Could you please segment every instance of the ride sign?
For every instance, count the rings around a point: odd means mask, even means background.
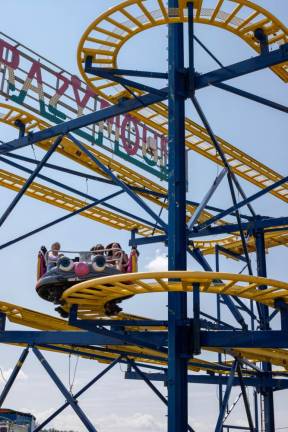
[[[57,124],[70,119],[103,109],[110,105],[107,101],[98,97],[83,81],[37,54],[1,32],[0,37],[0,94],[10,100],[45,118],[52,123]],[[114,154],[163,180],[167,178],[167,137],[152,129],[129,114],[117,116],[74,132],[91,145],[97,145],[106,151]]]

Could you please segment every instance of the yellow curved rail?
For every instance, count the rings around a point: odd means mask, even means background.
[[[92,56],[93,64],[98,67],[117,68],[117,58],[121,49],[126,42],[139,33],[157,26],[166,25],[170,23],[187,22],[188,18],[187,13],[186,1],[181,1],[178,10],[168,11],[163,0],[149,0],[144,2],[137,0],[127,0],[109,9],[92,22],[81,38],[78,49],[78,66],[83,77],[87,80],[83,65],[87,56]],[[269,46],[280,45],[288,42],[288,29],[284,24],[268,11],[256,4],[246,0],[233,0],[229,1],[219,0],[212,0],[210,8],[203,7],[203,0],[194,1],[195,9],[194,22],[214,26],[230,32],[239,37],[255,51],[260,53],[260,44],[254,36],[254,31],[258,28],[262,28],[267,36]],[[90,86],[105,96],[111,97],[111,91],[117,94],[122,86],[97,77],[88,78]],[[275,73],[286,82],[288,81],[288,64],[287,62],[272,68]],[[230,9],[227,3],[234,7]]]
[[[95,92],[113,103],[123,96],[122,86],[107,80],[93,76],[89,76],[84,70],[85,57],[92,56],[94,66],[112,68],[117,67],[117,57],[122,46],[135,35],[147,29],[172,22],[182,22],[187,20],[186,11],[182,4],[177,17],[169,18],[163,0],[146,1],[128,0],[106,11],[89,26],[81,38],[78,49],[78,64],[81,75],[88,84]],[[227,3],[222,0],[214,0],[215,6],[209,9],[203,7],[203,1],[195,2],[196,11],[195,22],[212,25],[227,30],[240,37],[251,46],[254,50],[259,51],[259,46],[253,35],[253,31],[259,26],[263,28],[268,37],[269,45],[280,44],[288,42],[288,30],[277,18],[259,6],[245,0],[234,0],[230,2],[234,9],[226,12]],[[220,143],[234,173],[262,189],[282,178],[278,173],[241,151],[224,140],[218,137]],[[205,129],[186,117],[185,125],[186,131],[186,147],[222,166],[221,160],[214,147]],[[161,133],[167,135],[168,131],[168,117],[167,106],[163,103],[158,103],[134,112],[134,116]],[[284,184],[270,193],[288,203],[288,184]],[[288,62],[274,67],[273,71],[279,75],[283,80],[288,81]],[[137,95],[141,93],[134,89]]]
[[[240,255],[244,254],[243,245],[241,239],[236,235],[234,236],[228,236],[222,239],[213,240],[207,241],[197,241],[197,247],[202,250],[203,254],[206,255],[214,254],[216,245],[222,246],[230,251]],[[288,228],[287,231],[265,233],[265,247],[267,251],[271,248],[282,245],[287,246],[288,242]],[[250,236],[246,243],[247,245],[248,252],[251,253],[256,251],[256,246],[254,236]],[[225,255],[225,252],[221,251],[219,252],[223,255]],[[230,259],[231,255],[226,254]]]
[[[254,300],[269,306],[274,307],[274,301],[280,298],[284,301],[288,303],[288,283],[266,278],[244,275],[226,273],[179,271],[172,271],[168,272],[161,272],[125,274],[94,279],[80,283],[70,288],[64,292],[61,299],[68,307],[72,304],[77,304],[79,307],[79,317],[84,318],[88,315],[90,319],[105,316],[105,306],[107,302],[117,301],[129,296],[147,293],[180,292],[189,292],[193,290],[193,283],[200,283],[200,292],[237,296],[245,299]],[[258,289],[263,285],[267,286],[266,290]]]

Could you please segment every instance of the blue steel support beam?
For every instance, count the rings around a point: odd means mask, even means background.
[[[167,99],[167,95],[164,97],[157,95],[148,94],[134,99],[124,100],[115,105],[72,120],[67,121],[38,132],[33,133],[19,139],[13,140],[0,146],[0,154],[4,154],[42,141],[50,139],[61,134],[66,134],[87,126],[104,121],[112,117],[127,113],[136,109],[142,108]]]
[[[275,301],[275,307],[277,307],[279,309],[280,313],[281,325],[281,329],[284,331],[288,331],[288,305],[282,300],[279,300]],[[271,319],[272,313],[269,317],[269,323],[273,317]]]
[[[225,167],[216,178],[213,183],[211,187],[193,214],[190,220],[187,225],[188,225],[188,229],[191,230],[198,220],[198,219],[208,203],[220,184],[227,173],[227,169]]]
[[[73,409],[89,432],[97,432],[97,431],[78,404],[77,402],[63,384],[59,377],[57,375],[47,361],[40,351],[34,346],[32,349],[36,357],[47,372],[56,385],[67,401],[71,407]]]
[[[19,359],[5,384],[4,388],[1,393],[0,398],[0,406],[1,408],[9,392],[17,377],[19,372],[22,367],[25,360],[26,359],[29,352],[29,347],[26,347],[21,354],[19,358]]]
[[[75,331],[28,331],[20,331],[10,330],[0,333],[0,343],[19,343],[35,345],[60,344],[83,346],[88,345],[102,346],[105,345],[122,345],[123,343],[143,346],[152,349],[157,349],[157,346],[167,346],[167,332],[146,331],[141,334],[141,340],[137,339],[137,341],[133,338],[139,337],[139,332],[113,332],[113,333],[107,330],[107,332],[100,332],[99,328],[99,334],[87,331],[83,332]]]
[[[168,270],[187,270],[186,250],[187,246],[186,221],[186,168],[185,139],[185,80],[183,75],[184,65],[184,35],[182,23],[168,23],[168,59],[169,71],[168,128],[169,132],[168,137],[169,160],[168,167],[168,210],[169,214],[168,221]],[[168,432],[187,432],[188,418],[188,403],[187,358],[182,356],[185,345],[184,328],[179,323],[187,319],[187,293],[168,293],[168,383]],[[178,0],[168,0],[168,13],[173,16],[174,11],[178,11],[179,4]]]
[[[99,160],[80,142],[76,138],[69,133],[68,136],[79,148],[85,155],[89,158],[106,174],[112,179],[115,184],[119,186],[144,210],[166,231],[167,230],[167,226],[157,214],[136,194],[123,182],[108,168]]]
[[[2,312],[0,312],[0,332],[3,332],[5,330],[6,324],[6,314],[5,314]]]
[[[46,153],[42,160],[32,173],[10,204],[6,210],[3,214],[0,219],[0,227],[2,226],[5,221],[11,213],[15,207],[27,190],[39,173],[45,164],[56,150],[61,141],[63,137],[62,135],[58,137],[57,137],[54,143],[53,144]]]
[[[274,391],[278,391],[288,389],[288,380],[280,378],[269,378],[258,376],[252,376],[250,377],[243,377],[243,381],[245,386],[260,389],[264,382],[267,387],[272,387]],[[228,377],[224,376],[208,375],[204,375],[197,374],[193,375],[188,375],[188,383],[194,384],[223,385],[227,385]],[[164,382],[164,384],[167,380],[167,369],[162,372],[144,373],[149,380],[149,381]],[[137,380],[142,379],[135,373],[128,370],[125,374],[125,379],[130,379]],[[238,377],[234,377],[233,386],[240,386],[240,381]]]
[[[92,65],[92,57],[87,56],[85,63],[85,72],[86,72],[92,75],[101,77],[101,78],[116,82],[125,87],[128,86],[134,89],[138,89],[142,91],[161,96],[165,98],[167,97],[167,92],[159,90],[150,86],[125,78],[114,73],[110,73],[107,69],[105,70],[98,68],[94,68]]]
[[[225,254],[230,256],[231,257],[244,262],[246,263],[246,258],[241,255],[234,252],[222,246],[218,245],[217,244],[217,249]]]
[[[219,84],[214,84],[214,86],[221,89],[231,93],[234,94],[244,97],[253,101],[269,107],[280,111],[286,113],[288,113],[288,107],[283,105],[259,96],[243,90],[241,89],[236,88],[236,87],[221,83],[217,83]]]
[[[197,228],[201,230],[203,228],[209,226],[213,223],[223,218],[228,215],[232,214],[235,210],[239,210],[240,208],[253,201],[270,192],[274,189],[282,185],[283,184],[288,182],[288,176],[285,176],[284,178],[278,181],[258,192],[240,202],[235,206],[234,205],[229,208],[223,212],[213,217],[199,225]]]
[[[168,79],[168,73],[159,72],[147,71],[142,71],[126,69],[122,69],[106,68],[105,67],[101,68],[97,67],[93,67],[93,71],[96,75],[99,71],[99,73],[106,72],[110,73],[112,75],[122,75],[140,77],[150,78],[163,79]],[[90,66],[92,65],[87,65]]]
[[[81,333],[70,331],[61,332],[53,331],[7,331],[0,333],[0,343],[45,345],[54,344],[66,344],[78,346],[93,345],[97,346],[106,345],[112,345],[135,344],[161,352],[168,353],[162,348],[168,346],[168,335],[166,331],[148,331],[142,332],[140,341],[139,338],[139,332],[127,331],[124,333],[119,331],[113,332],[107,330],[107,334],[99,330],[99,334],[86,331]],[[253,331],[235,330],[231,331],[225,330],[200,330],[200,337],[201,346],[209,348],[272,348],[288,348],[288,331],[277,330],[261,331],[257,332]],[[188,354],[183,351],[182,354]]]
[[[195,85],[196,89],[200,89],[212,85],[251,73],[262,70],[268,67],[271,67],[284,62],[288,60],[288,43],[282,45],[279,49],[272,51],[266,54],[262,54],[258,56],[227,66],[198,76],[197,75]]]
[[[237,201],[234,186],[234,184],[244,199],[247,199],[237,179],[228,162],[225,154],[215,135],[196,97],[193,94],[191,99],[198,114],[210,138],[224,165],[227,170],[227,177],[232,199],[234,206],[237,206]],[[237,223],[239,227],[240,235],[245,256],[250,276],[253,274],[245,237],[243,231],[241,217],[237,208],[236,215]],[[254,211],[250,204],[246,204],[254,218],[256,215]]]
[[[254,233],[255,243],[256,247],[257,267],[257,272],[258,276],[267,277],[266,261],[265,250],[265,240],[264,233],[263,229],[257,229]],[[274,402],[273,395],[273,390],[264,388],[262,392],[264,400],[264,416],[265,432],[274,432],[275,430]],[[264,305],[260,305],[261,314],[260,319],[260,330],[265,331],[270,330],[269,310],[268,306]],[[266,376],[271,376],[272,368],[271,364],[267,362],[263,362],[262,365],[263,371],[268,375]],[[258,287],[263,290],[267,289],[267,286]]]
[[[16,238],[5,243],[1,245],[0,246],[0,250],[10,246],[31,236],[51,227],[70,218],[83,212],[100,204],[102,204],[106,201],[115,197],[123,193],[123,191],[119,191],[106,197],[105,198],[96,200],[86,206],[66,215],[33,230]]]
[[[244,380],[240,363],[238,361],[237,366],[237,371],[241,388],[243,399],[248,421],[249,427],[250,432],[255,432],[255,430],[251,413],[249,401],[247,394]]]
[[[90,332],[94,333],[105,339],[105,337],[121,341],[135,345],[141,346],[146,348],[153,349],[166,354],[167,353],[167,349],[163,347],[163,343],[160,343],[155,332],[156,340],[156,345],[155,342],[155,338],[154,341],[152,336],[150,340],[146,337],[148,332],[142,332],[139,337],[139,332],[130,332],[129,336],[127,331],[124,333],[119,331],[109,330],[104,327],[99,327],[94,324],[93,320],[90,321],[86,320],[83,321],[76,318],[70,312],[69,323],[71,325]],[[165,332],[161,332],[164,336],[164,340],[166,340]]]
[[[223,400],[222,406],[220,411],[215,429],[215,432],[222,432],[223,421],[224,419],[226,409],[228,404],[231,391],[233,384],[235,373],[237,368],[238,362],[236,359],[233,363],[229,377],[226,388]]]
[[[0,155],[44,140],[50,139],[61,134],[66,134],[73,131],[92,124],[107,120],[109,118],[135,110],[167,99],[168,92],[167,88],[162,88],[163,94],[167,92],[165,97],[153,94],[149,94],[129,100],[122,101],[116,105],[107,108],[60,124],[36,133],[5,143],[0,146]],[[206,74],[196,76],[195,83],[195,89],[203,88],[209,85],[227,80],[253,72],[264,69],[283,62],[288,61],[288,44],[284,44],[277,50],[275,50],[266,55],[263,55],[210,72]]]
[[[264,218],[260,221],[256,221],[248,223],[242,223],[243,230],[251,232],[251,229],[256,228],[262,228],[266,229],[269,228],[268,232],[279,231],[279,228],[275,227],[283,227],[288,225],[288,217],[282,217],[278,218]],[[191,239],[215,235],[235,233],[239,232],[239,224],[226,224],[219,226],[205,228],[199,231],[195,229],[187,235]],[[137,238],[134,242],[138,245],[158,243],[167,241],[167,235],[158,235],[151,238]],[[284,230],[288,230],[285,227]]]
[[[72,397],[76,400],[84,393],[90,388],[98,381],[117,364],[118,364],[121,359],[121,355],[120,357],[116,359],[110,364],[102,371],[98,374],[80,390],[75,394]],[[35,428],[33,432],[39,432],[49,423],[55,418],[69,406],[69,402],[66,401],[63,405],[62,405],[56,410],[45,420],[39,425]]]
[[[247,329],[247,325],[243,317],[235,305],[230,297],[231,296],[223,295],[221,297],[228,308],[234,317],[236,321],[240,324],[243,329]],[[212,267],[210,265],[201,252],[198,248],[193,248],[193,250],[189,249],[188,247],[188,251],[191,256],[202,266],[205,271],[213,271]]]
[[[135,371],[139,378],[145,382],[148,386],[158,397],[166,406],[168,406],[168,402],[166,398],[150,381],[146,374],[137,366],[133,360],[128,357],[127,358],[128,365],[130,365]]]
[[[128,364],[130,364],[133,369],[134,369],[136,373],[148,386],[158,397],[166,406],[168,406],[168,402],[166,398],[162,394],[152,383],[149,379],[146,374],[142,372],[140,368],[136,365],[134,361],[128,358],[127,357]],[[187,428],[189,432],[195,432],[193,428],[192,428],[189,424]]]

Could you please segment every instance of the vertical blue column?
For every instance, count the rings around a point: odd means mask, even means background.
[[[258,276],[267,277],[266,261],[265,250],[265,240],[264,233],[263,229],[257,229],[254,233],[255,242],[256,246],[257,262],[257,272]],[[273,395],[273,390],[270,388],[265,388],[263,392],[262,392],[264,400],[264,412],[265,432],[275,432],[274,406]],[[260,326],[261,330],[270,330],[269,319],[269,310],[267,305],[261,305],[261,309]],[[271,375],[272,368],[270,363],[264,362],[262,364],[263,371],[266,373],[267,377]],[[264,286],[259,289],[265,289],[268,287]]]
[[[169,188],[168,192],[169,202],[168,239],[168,254],[169,270],[187,270],[186,252],[187,239],[186,234],[186,178],[185,155],[185,120],[184,71],[184,53],[183,24],[169,24],[168,28],[169,74]],[[187,361],[182,355],[185,350],[185,337],[180,324],[187,318],[187,293],[168,293],[168,328],[169,332],[168,379],[168,432],[187,432],[188,412]],[[168,0],[169,16],[178,16],[178,0]]]

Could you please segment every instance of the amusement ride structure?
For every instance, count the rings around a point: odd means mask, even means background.
[[[2,249],[78,214],[109,226],[131,232],[131,247],[161,242],[168,246],[169,272],[123,273],[80,282],[65,290],[61,298],[61,305],[69,319],[59,318],[0,301],[0,342],[25,347],[0,396],[1,407],[31,349],[65,398],[63,405],[35,430],[41,430],[70,404],[88,431],[97,431],[78,404],[78,398],[117,363],[127,364],[126,378],[143,380],[168,408],[168,432],[195,431],[188,423],[188,383],[215,384],[219,385],[219,415],[215,422],[215,432],[224,430],[275,431],[274,392],[288,389],[288,283],[267,278],[265,250],[288,243],[288,217],[263,217],[254,212],[253,201],[269,193],[288,203],[288,177],[284,177],[215,135],[197,98],[197,90],[212,86],[286,113],[288,107],[230,85],[225,81],[268,68],[284,82],[288,82],[288,30],[277,18],[259,6],[247,0],[168,0],[168,5],[162,0],[127,0],[105,12],[90,25],[81,39],[78,50],[78,66],[85,83],[3,34],[0,39],[1,83],[0,91],[7,101],[0,104],[1,122],[20,130],[16,140],[0,144],[0,161],[26,173],[25,177],[0,169],[0,185],[16,192],[16,196],[0,218],[1,227],[24,194],[68,211],[67,215],[1,245]],[[168,73],[119,69],[116,61],[122,46],[134,36],[148,29],[168,24]],[[106,368],[74,395],[68,391],[44,356],[44,350],[77,355],[107,364]],[[194,33],[194,23],[208,24],[229,31],[243,40],[257,53],[251,58],[224,67]],[[200,204],[186,200],[186,149],[196,152],[224,167]],[[121,312],[107,317],[105,305],[136,295],[155,292],[168,293],[168,319],[160,321]],[[44,166],[59,171],[119,188],[104,198],[97,198],[39,173]],[[230,414],[229,397],[233,386],[240,386],[247,418],[247,426],[228,425],[225,418]],[[209,206],[209,200],[226,176],[234,205],[226,210]],[[194,63],[194,46],[197,42],[218,64],[214,71],[198,74]],[[245,262],[248,274],[232,274],[219,271],[219,254]],[[109,201],[120,194],[128,194],[142,214],[112,205]],[[47,152],[40,162],[13,151],[35,144]],[[79,171],[49,163],[49,158],[55,152],[81,165]],[[207,315],[200,309],[206,297],[202,293],[215,295],[217,308],[214,316]],[[191,100],[204,126],[199,125],[185,116],[185,103]],[[239,177],[258,187],[259,192],[247,197],[239,182]],[[138,78],[167,80],[167,85],[160,89],[141,82]],[[203,272],[187,271],[188,253],[203,267]],[[184,65],[184,23],[187,23],[189,66]],[[167,398],[153,385],[153,380],[166,382],[168,391]],[[249,252],[257,252],[257,275],[253,274]],[[221,311],[224,306],[234,321],[234,326],[223,321]],[[29,330],[6,330],[6,319]],[[216,272],[212,269],[205,257],[208,253],[216,256]],[[193,317],[187,314],[187,299],[190,294],[193,300]],[[205,352],[218,353],[218,361],[205,360]],[[254,389],[253,403],[248,399],[247,386]],[[36,178],[50,183],[51,187],[36,182]],[[55,80],[55,86],[45,81],[47,76]],[[168,182],[168,189],[158,183],[160,179]],[[280,325],[270,323],[277,314]],[[224,220],[225,216],[236,218],[233,223]],[[249,216],[241,214],[244,207],[248,208]],[[138,168],[147,171],[148,176],[138,173]],[[90,174],[81,172],[81,167],[90,170]],[[33,165],[29,169],[23,162]]]

